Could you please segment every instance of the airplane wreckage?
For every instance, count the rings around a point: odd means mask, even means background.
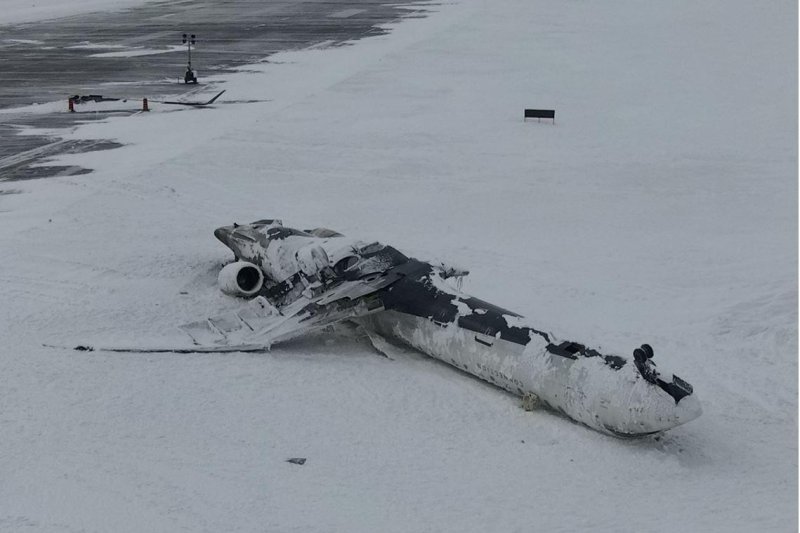
[[[464,276],[469,272],[443,264],[435,264],[411,258],[390,246],[349,238],[329,229],[299,230],[283,226],[280,220],[262,220],[249,224],[217,228],[213,234],[233,252],[236,259],[219,272],[219,288],[228,295],[251,299],[240,310],[180,327],[195,341],[193,347],[149,350],[110,348],[114,351],[226,352],[235,351],[263,351],[278,343],[342,321],[353,321],[364,327],[377,350],[385,352],[388,340],[406,345],[515,394],[542,404],[598,431],[619,437],[638,437],[667,430],[697,418],[703,412],[690,384],[673,374],[660,372],[653,359],[653,350],[647,343],[634,350],[632,358],[606,354],[572,341],[560,340],[528,323],[522,316],[461,292],[445,280]],[[78,346],[85,351],[96,348]]]

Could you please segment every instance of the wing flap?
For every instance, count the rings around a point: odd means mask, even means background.
[[[260,296],[248,302],[241,310],[226,313],[180,326],[178,327],[191,338],[194,344],[204,346],[217,346],[237,343],[236,339],[243,338],[257,331],[265,328],[280,315],[279,311],[264,298]]]
[[[261,295],[240,309],[178,327],[191,338],[195,345],[216,347],[238,345],[259,345],[267,347],[341,321],[366,316],[383,309],[383,304],[376,292],[397,279],[391,275],[344,282],[329,290],[311,297],[305,295],[279,310]]]

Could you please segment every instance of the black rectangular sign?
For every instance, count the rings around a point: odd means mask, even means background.
[[[540,118],[538,119],[545,118],[555,120],[555,110],[528,109],[524,109],[524,118]]]

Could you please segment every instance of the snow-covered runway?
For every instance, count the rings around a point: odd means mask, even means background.
[[[218,81],[232,99],[271,101],[113,119],[83,126],[70,137],[114,139],[127,145],[116,150],[62,157],[56,164],[95,167],[93,174],[2,185],[0,193],[0,530],[112,531],[792,531],[797,523],[797,184],[795,4],[736,0],[658,4],[616,0],[600,5],[526,0],[460,0],[352,46],[286,53]],[[172,327],[238,305],[215,288],[216,269],[230,256],[210,233],[220,225],[266,217],[330,227],[360,237],[392,242],[411,254],[448,259],[471,269],[465,290],[529,317],[564,337],[626,353],[646,341],[655,347],[659,361],[690,381],[703,401],[704,416],[657,439],[626,441],[605,437],[549,412],[524,412],[514,397],[423,356],[405,351],[389,361],[353,334],[307,338],[263,355],[133,355],[46,349],[40,344],[86,341],[128,343],[178,335]],[[524,107],[555,107],[557,125],[521,121]],[[291,457],[308,458],[304,466],[284,462]]]

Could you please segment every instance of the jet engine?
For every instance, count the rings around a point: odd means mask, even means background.
[[[220,272],[218,276],[218,280],[219,286],[222,292],[228,295],[238,297],[249,297],[253,296],[259,292],[264,282],[264,275],[260,268],[252,263],[244,261],[236,261],[225,266]]]

